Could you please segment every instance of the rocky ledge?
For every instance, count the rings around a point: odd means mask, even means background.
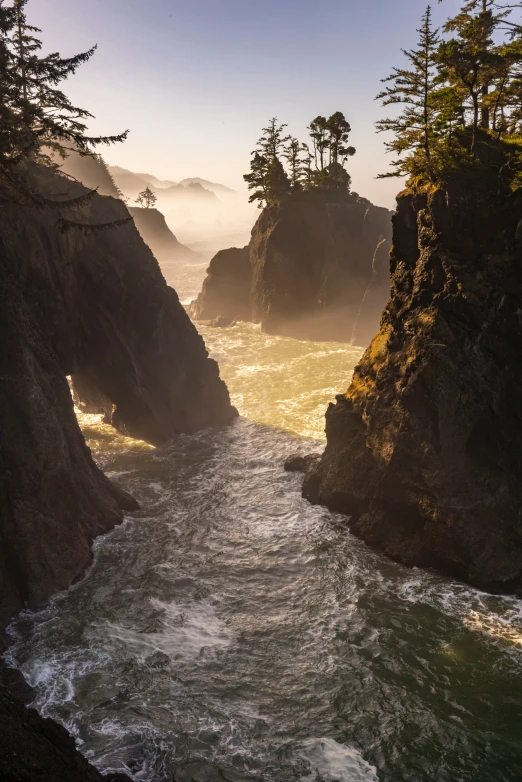
[[[438,192],[400,196],[393,226],[391,298],[383,317],[381,328],[357,366],[349,390],[329,406],[326,416],[327,449],[318,463],[310,465],[303,487],[304,497],[350,515],[351,531],[401,563],[435,568],[490,591],[519,591],[522,586],[522,419],[519,408],[519,393],[522,383],[522,199],[515,195],[505,204],[483,202],[479,195]]]

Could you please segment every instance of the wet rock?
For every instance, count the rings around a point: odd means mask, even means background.
[[[230,326],[235,325],[235,321],[230,318],[223,316],[219,316],[211,321],[211,326],[215,328],[225,328]]]
[[[349,388],[326,412],[327,447],[320,461],[307,473],[303,489],[304,497],[352,516],[350,530],[403,564],[433,567],[490,591],[519,591],[522,587],[522,420],[519,414],[519,392],[522,385],[522,324],[519,317],[522,294],[522,249],[518,238],[522,200],[517,194],[504,204],[483,202],[478,193],[435,192],[428,195],[403,194],[398,200],[391,256],[392,292],[379,331],[356,368]]]
[[[105,777],[97,771],[76,748],[74,740],[62,726],[52,720],[41,717],[36,710],[25,707],[7,688],[0,686],[0,779],[4,782],[124,782],[130,778],[123,774],[111,774]]]
[[[284,467],[285,471],[292,472],[300,472],[305,473],[314,465],[315,465],[320,458],[320,454],[311,454],[305,455],[293,454],[285,460]]]

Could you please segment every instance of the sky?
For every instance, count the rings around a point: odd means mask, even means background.
[[[314,117],[342,110],[352,127],[350,142],[358,150],[347,166],[352,176],[352,188],[375,203],[392,208],[402,182],[396,179],[377,180],[375,176],[388,170],[389,158],[385,151],[383,134],[375,134],[374,123],[386,113],[374,98],[381,88],[380,80],[405,61],[400,49],[415,46],[420,18],[426,7],[421,0],[178,0],[28,0],[27,21],[41,28],[44,50],[70,56],[98,44],[98,52],[63,87],[73,103],[87,109],[97,118],[90,124],[94,133],[115,134],[129,128],[129,140],[102,153],[108,163],[178,181],[195,175],[243,190],[242,174],[248,171],[250,155],[263,128],[272,116],[288,124],[288,132],[306,141],[306,127]],[[433,2],[434,21],[439,25],[460,6],[459,0]]]

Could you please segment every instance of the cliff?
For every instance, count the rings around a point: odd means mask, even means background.
[[[250,322],[252,315],[250,301],[250,293],[252,281],[252,275],[249,257],[249,246],[242,248],[232,248],[219,251],[210,262],[202,289],[196,300],[192,302],[189,308],[189,313],[195,320],[212,320],[220,317],[229,322],[237,320]]]
[[[391,236],[391,212],[375,206],[355,194],[320,190],[295,194],[280,205],[265,208],[254,226],[249,247],[249,265],[244,257],[240,268],[241,278],[234,292],[234,318],[259,322],[264,332],[303,339],[343,341],[366,345],[379,327],[380,315],[389,295],[389,273],[388,254]],[[231,307],[229,267],[222,257],[210,266],[201,294],[192,308],[193,317],[202,318],[204,313],[228,317]],[[251,274],[251,280],[248,300],[246,296],[246,281]]]
[[[136,226],[145,243],[149,246],[158,261],[170,261],[180,259],[196,259],[199,255],[179,242],[168,226],[162,213],[154,208],[129,207],[129,212],[133,217]]]
[[[174,293],[167,285],[149,248],[145,245],[132,221],[117,229],[85,233],[75,228],[60,234],[54,217],[44,210],[4,205],[0,214],[0,455],[2,480],[0,487],[0,626],[25,604],[34,606],[81,575],[91,560],[91,540],[122,520],[122,510],[137,507],[133,500],[110,482],[96,467],[78,426],[66,377],[71,375],[81,398],[100,399],[109,420],[123,432],[156,442],[180,433],[229,422],[236,415],[216,363],[209,358],[203,342]],[[67,218],[97,225],[129,216],[123,202],[96,194],[85,206],[62,210]],[[55,192],[65,192],[62,179],[44,171],[42,184]],[[86,192],[76,184],[71,193]]]
[[[391,297],[379,330],[356,369],[349,389],[326,413],[327,446],[321,460],[310,465],[303,488],[304,497],[350,515],[350,530],[403,564],[435,568],[488,590],[513,591],[522,588],[522,529],[520,511],[522,504],[522,421],[517,403],[522,380],[522,325],[520,305],[522,293],[522,198],[514,196],[508,204],[490,204],[478,195],[436,192],[428,195],[401,195],[393,222],[392,277]]]

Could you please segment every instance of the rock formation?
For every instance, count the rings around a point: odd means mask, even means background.
[[[27,709],[7,688],[0,686],[0,732],[1,740],[0,763],[0,779],[4,782],[124,782],[130,778],[123,774],[111,774],[104,776],[97,771],[76,748],[74,740],[62,726],[50,719],[43,718],[33,709]]]
[[[398,200],[391,257],[392,292],[380,329],[355,370],[351,386],[326,413],[327,447],[320,461],[310,466],[304,482],[304,497],[350,515],[350,530],[393,558],[408,565],[431,566],[490,591],[510,591],[522,588],[522,422],[518,405],[522,378],[522,199],[514,194],[508,204],[490,204],[475,193],[465,194],[439,192],[416,195],[405,193]]]
[[[66,377],[71,374],[80,398],[97,399],[114,425],[130,435],[156,441],[203,427],[228,423],[236,415],[216,363],[209,359],[203,342],[183,309],[174,290],[167,286],[156,261],[131,220],[115,230],[83,232],[74,227],[62,234],[57,229],[55,216],[44,210],[4,205],[0,217],[0,432],[0,461],[2,480],[0,487],[0,626],[25,604],[36,605],[56,590],[68,586],[90,564],[92,539],[122,520],[122,510],[137,507],[133,500],[108,480],[95,465],[78,426]],[[68,219],[99,225],[129,216],[123,202],[95,195],[85,206],[63,210]],[[64,192],[64,181],[47,174],[46,191]],[[75,185],[70,193],[86,192],[82,186]]]
[[[249,258],[249,246],[242,248],[232,248],[220,251],[213,257],[207,270],[207,276],[204,281],[202,289],[196,300],[191,303],[189,310],[190,316],[197,320],[212,320],[223,317],[228,323],[236,320],[247,321],[251,320],[250,294],[252,278],[251,268]]]
[[[168,226],[162,213],[154,208],[129,207],[129,212],[133,216],[135,224],[144,242],[148,245],[159,262],[181,259],[189,260],[198,258],[198,254],[179,242]]]
[[[242,278],[234,290],[235,305],[231,307],[229,264],[226,257],[217,256],[212,262],[201,293],[191,310],[194,318],[228,316],[235,309],[234,318],[261,323],[262,330],[268,333],[314,340],[330,340],[367,344],[378,328],[381,313],[389,295],[389,273],[388,254],[391,236],[391,214],[388,210],[374,206],[356,195],[337,191],[317,190],[295,194],[280,205],[265,208],[253,228],[249,251],[249,269],[245,256],[237,261],[237,269]],[[251,273],[251,283],[248,301],[243,293]]]

